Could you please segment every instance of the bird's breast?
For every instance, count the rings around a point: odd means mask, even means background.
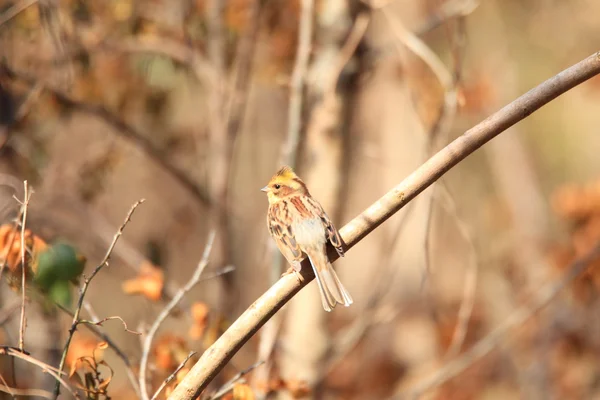
[[[316,244],[325,244],[326,240],[325,229],[320,219],[318,218],[307,218],[294,221],[292,225],[292,230],[296,241],[300,247],[313,246]]]

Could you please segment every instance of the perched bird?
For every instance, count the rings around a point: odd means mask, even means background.
[[[339,234],[320,204],[312,198],[305,184],[294,172],[290,167],[284,166],[272,177],[267,186],[261,189],[267,193],[269,204],[267,216],[267,223],[269,231],[281,252],[296,272],[300,272],[302,260],[308,257],[313,268],[320,291],[323,307],[328,313],[338,303],[348,306],[352,304],[353,300],[340,281],[328,259],[326,247],[327,241],[331,243],[340,256],[344,256],[341,239]]]

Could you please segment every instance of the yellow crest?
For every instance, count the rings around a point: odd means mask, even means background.
[[[297,176],[290,166],[282,166],[276,174],[275,177],[279,178],[283,180],[290,180],[296,178],[297,178]]]

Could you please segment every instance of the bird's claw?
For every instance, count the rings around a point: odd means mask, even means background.
[[[299,283],[303,283],[303,279],[299,272],[293,267],[290,267],[280,276],[283,277],[292,273],[294,273]]]

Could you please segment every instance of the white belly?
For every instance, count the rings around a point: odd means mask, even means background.
[[[318,244],[324,245],[326,241],[325,230],[321,220],[317,217],[312,219],[307,219],[300,221],[295,221],[292,226],[292,228],[296,241],[301,248]]]

